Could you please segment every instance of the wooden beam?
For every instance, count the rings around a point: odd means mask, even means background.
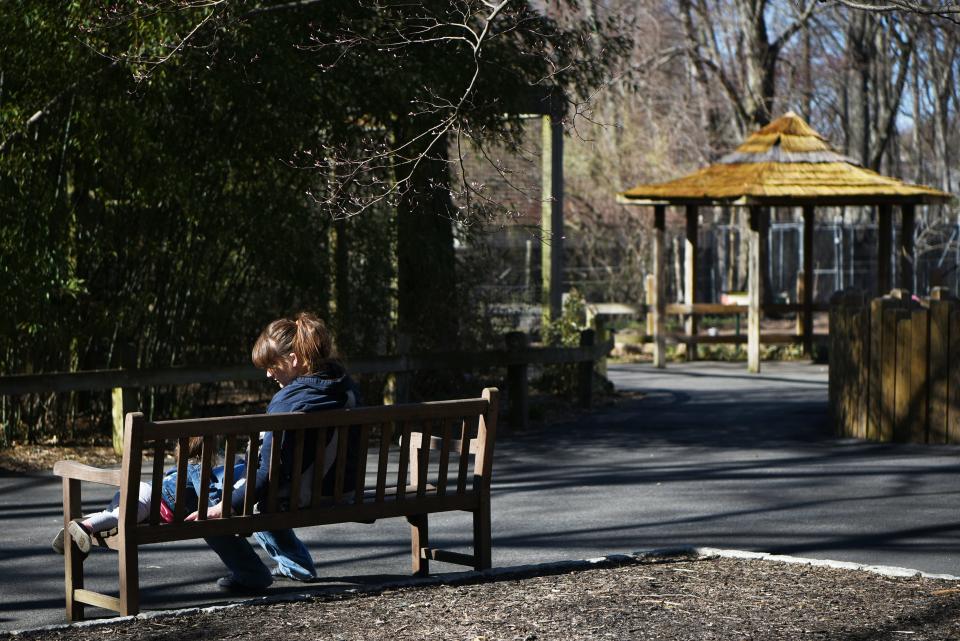
[[[814,263],[813,259],[815,210],[813,206],[804,206],[803,211],[803,261],[802,286],[803,300],[799,302],[803,305],[802,318],[802,326],[803,348],[804,354],[808,356],[812,355],[813,315],[813,268]]]
[[[914,285],[914,240],[915,218],[915,206],[911,204],[901,205],[901,233],[899,239],[899,263],[898,286],[903,289],[916,293]]]
[[[563,196],[564,187],[563,168],[563,136],[562,113],[542,117],[542,173],[541,192],[542,196],[541,219],[541,228],[543,240],[542,261],[542,302],[544,309],[544,317],[555,319],[560,317],[562,310],[562,282],[564,235]]]
[[[761,243],[765,242],[762,233],[763,222],[762,218],[764,214],[762,207],[750,207],[748,236],[749,250],[748,273],[748,295],[749,299],[748,324],[748,371],[752,373],[759,373],[761,368],[760,361],[760,325],[763,277],[761,271],[764,267],[761,262]]]
[[[663,369],[666,365],[666,349],[664,321],[665,317],[665,234],[665,206],[657,205],[654,209],[653,254],[654,283],[653,294],[653,306],[654,366]]]
[[[882,203],[878,208],[878,243],[877,262],[878,284],[877,295],[887,294],[892,288],[891,270],[892,232],[892,206]]]
[[[686,229],[684,267],[684,302],[692,306],[696,301],[696,285],[699,217],[699,208],[695,205],[688,205],[686,209]],[[685,333],[689,336],[695,336],[697,331],[698,318],[692,314],[685,319]],[[697,348],[695,342],[688,342],[686,348],[686,361],[696,360],[696,352]]]

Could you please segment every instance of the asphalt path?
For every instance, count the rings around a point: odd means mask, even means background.
[[[497,442],[493,488],[493,563],[502,566],[584,558],[679,545],[709,546],[912,568],[928,572],[960,575],[960,448],[953,446],[882,445],[832,437],[828,428],[826,367],[805,363],[765,363],[762,375],[749,375],[742,363],[671,364],[665,371],[642,365],[611,366],[609,372],[619,391],[639,393],[612,406],[572,415],[545,428],[517,434],[504,430]],[[51,474],[0,476],[0,597],[0,629],[22,629],[63,622],[63,559],[50,550],[50,540],[61,524],[61,484]],[[409,528],[401,518],[368,525],[355,524],[309,528],[299,531],[318,563],[322,581],[312,586],[278,581],[270,591],[277,594],[336,589],[403,578],[409,574]],[[213,584],[224,568],[202,541],[147,546],[140,551],[141,608],[146,611],[229,602]],[[451,514],[431,518],[431,544],[469,552],[470,516]],[[101,591],[116,590],[116,553],[95,549],[85,564],[87,587]],[[109,500],[111,492],[95,485],[84,485],[84,508],[93,511]],[[435,563],[434,572],[456,572],[463,568]],[[109,616],[105,611],[89,608],[88,616]]]

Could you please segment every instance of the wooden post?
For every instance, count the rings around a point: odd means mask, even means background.
[[[898,287],[914,292],[914,239],[915,217],[915,206],[911,204],[903,204],[901,208],[901,233],[899,239],[899,264]]]
[[[646,274],[644,282],[645,302],[647,311],[645,317],[645,334],[648,336],[653,336],[655,332],[654,327],[654,318],[653,311],[655,304],[655,299],[656,277],[652,274]]]
[[[409,402],[412,377],[411,371],[401,371],[388,374],[384,390],[383,401],[384,405],[400,404]],[[408,356],[410,352],[411,340],[409,335],[399,331],[396,336],[395,347],[398,356],[404,357]]]
[[[590,408],[592,404],[593,374],[594,370],[594,362],[592,359],[588,361],[581,361],[578,365],[578,394],[580,406],[584,408]],[[595,344],[595,331],[592,329],[581,330],[579,346],[592,348]]]
[[[662,205],[655,205],[654,211],[653,256],[654,278],[654,301],[652,306],[654,350],[653,356],[654,366],[658,368],[666,368],[666,347],[664,322],[665,318],[665,255],[665,217],[666,207]]]
[[[695,205],[687,205],[686,210],[686,230],[684,268],[684,302],[690,306],[696,303],[696,285],[698,242],[699,208]],[[698,318],[696,314],[692,313],[685,318],[685,333],[689,339],[686,345],[686,361],[696,361],[697,351],[697,344],[692,338],[697,334]]]
[[[891,275],[891,268],[892,234],[893,230],[892,223],[892,209],[890,205],[878,205],[878,247],[877,258],[878,288],[877,295],[884,295],[890,291],[892,282]]]
[[[802,284],[802,298],[801,303],[803,307],[800,317],[802,317],[802,331],[804,355],[812,356],[813,322],[813,279],[814,273],[813,250],[815,210],[812,205],[803,207],[803,269],[797,284]]]
[[[113,447],[116,454],[121,455],[123,451],[124,427],[126,414],[135,410],[135,393],[132,389],[117,387],[112,390]]]
[[[763,280],[761,271],[764,267],[761,263],[761,243],[766,242],[761,232],[763,226],[762,219],[764,213],[761,207],[751,206],[749,212],[749,235],[748,294],[749,300],[748,323],[748,371],[752,373],[759,373],[761,369],[760,358],[760,326],[762,291],[762,284]]]
[[[524,363],[507,365],[507,390],[510,402],[509,411],[509,423],[511,428],[516,431],[527,429],[529,411],[528,388],[528,365]],[[528,337],[524,332],[514,331],[505,334],[505,341],[507,352],[524,351],[528,345]]]
[[[563,173],[563,136],[562,113],[542,117],[542,161],[541,165],[542,179],[541,185],[542,203],[541,209],[542,253],[541,267],[543,316],[552,319],[559,318],[562,312],[562,287],[564,232],[563,201],[564,182]]]
[[[609,337],[604,316],[596,313],[596,308],[589,304],[586,309],[587,319],[587,327],[592,328],[595,332],[595,341],[601,344],[605,344]],[[595,361],[594,370],[600,375],[605,378],[607,377],[607,356],[605,352],[599,359]]]

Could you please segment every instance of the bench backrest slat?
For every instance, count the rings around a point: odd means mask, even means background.
[[[248,444],[246,460],[246,481],[244,487],[244,492],[243,515],[248,516],[253,514],[256,499],[254,490],[255,486],[259,463],[258,459],[259,443],[259,435],[251,435]]]
[[[212,471],[213,453],[216,448],[216,439],[211,436],[205,436],[202,443],[201,460],[201,470],[199,487],[198,506],[198,519],[206,519],[209,500],[208,489],[210,486]]]
[[[409,421],[404,421],[401,425],[401,429],[400,456],[396,479],[396,500],[402,502],[405,498],[409,461],[411,437],[411,427]]]
[[[337,447],[335,477],[333,497],[334,503],[338,504],[342,502],[345,483],[345,479],[348,447],[348,439],[349,433],[347,429],[340,428],[336,430],[337,440]]]
[[[292,511],[299,509],[299,499],[301,491],[302,473],[306,433],[303,429],[294,431],[294,440],[293,467],[290,488],[290,502],[289,509]]]
[[[381,431],[381,436],[379,449],[375,498],[375,502],[380,503],[384,502],[389,456],[389,452],[394,430],[393,424],[389,422],[380,423]]]
[[[459,461],[457,480],[457,494],[464,494],[466,491],[466,481],[469,458],[470,446],[470,418],[466,417],[461,421]]]
[[[444,496],[446,491],[449,463],[450,447],[452,436],[452,424],[450,420],[442,420],[441,442],[440,457],[438,463],[437,488],[437,495]]]
[[[315,508],[321,504],[323,497],[322,486],[323,488],[323,476],[324,464],[329,436],[331,428],[325,427],[319,429],[315,449],[315,472],[312,481],[311,505]]]
[[[153,458],[151,498],[151,503],[149,521],[152,525],[157,525],[160,521],[160,510],[163,474],[166,451],[164,445],[164,440],[154,442],[153,453]]]
[[[425,496],[429,469],[429,457],[432,428],[432,421],[427,420],[422,423],[421,441],[422,445],[414,459],[417,462],[416,467],[411,474],[411,481],[415,481],[417,488],[417,496],[421,497]]]
[[[236,480],[234,477],[234,470],[236,455],[237,437],[234,435],[230,435],[225,438],[224,453],[224,474],[223,481],[222,514],[222,518],[230,518],[232,511],[233,487]]]
[[[177,476],[174,511],[174,522],[181,522],[187,514],[186,495],[187,472],[189,457],[188,458],[189,437],[183,436],[178,439],[177,458]]]
[[[370,429],[370,425],[361,425],[360,432],[359,445],[356,452],[355,475],[354,500],[355,504],[361,504],[364,500],[364,492],[366,477],[366,471],[367,459],[369,451]]]
[[[283,431],[274,430],[272,434],[273,441],[271,449],[268,473],[268,480],[267,503],[266,512],[277,512],[278,496],[279,487],[282,474],[281,463]]]

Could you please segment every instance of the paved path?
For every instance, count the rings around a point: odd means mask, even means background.
[[[930,572],[960,575],[960,447],[884,446],[830,438],[826,413],[827,381],[825,367],[801,363],[769,363],[761,376],[749,376],[742,364],[698,363],[677,365],[659,371],[643,365],[612,366],[609,373],[619,389],[644,392],[642,397],[574,417],[542,431],[502,436],[497,445],[493,494],[494,564],[500,566],[605,555],[680,544],[753,550],[914,568]],[[0,629],[19,629],[63,621],[62,562],[48,547],[60,520],[60,484],[52,476],[0,476],[0,522],[5,540],[0,549]],[[379,523],[307,529],[301,532],[318,561],[324,588],[403,577],[408,571],[408,528],[402,519]],[[146,547],[140,560],[144,610],[224,602],[212,584],[223,568],[201,541]],[[431,539],[440,546],[467,545],[470,517],[447,515],[431,520]],[[106,590],[116,579],[116,555],[96,550],[86,564],[89,587]],[[92,509],[109,498],[109,494],[88,485],[85,504]],[[303,585],[276,585],[275,592],[303,593]],[[435,565],[435,571],[457,570],[456,566]]]

